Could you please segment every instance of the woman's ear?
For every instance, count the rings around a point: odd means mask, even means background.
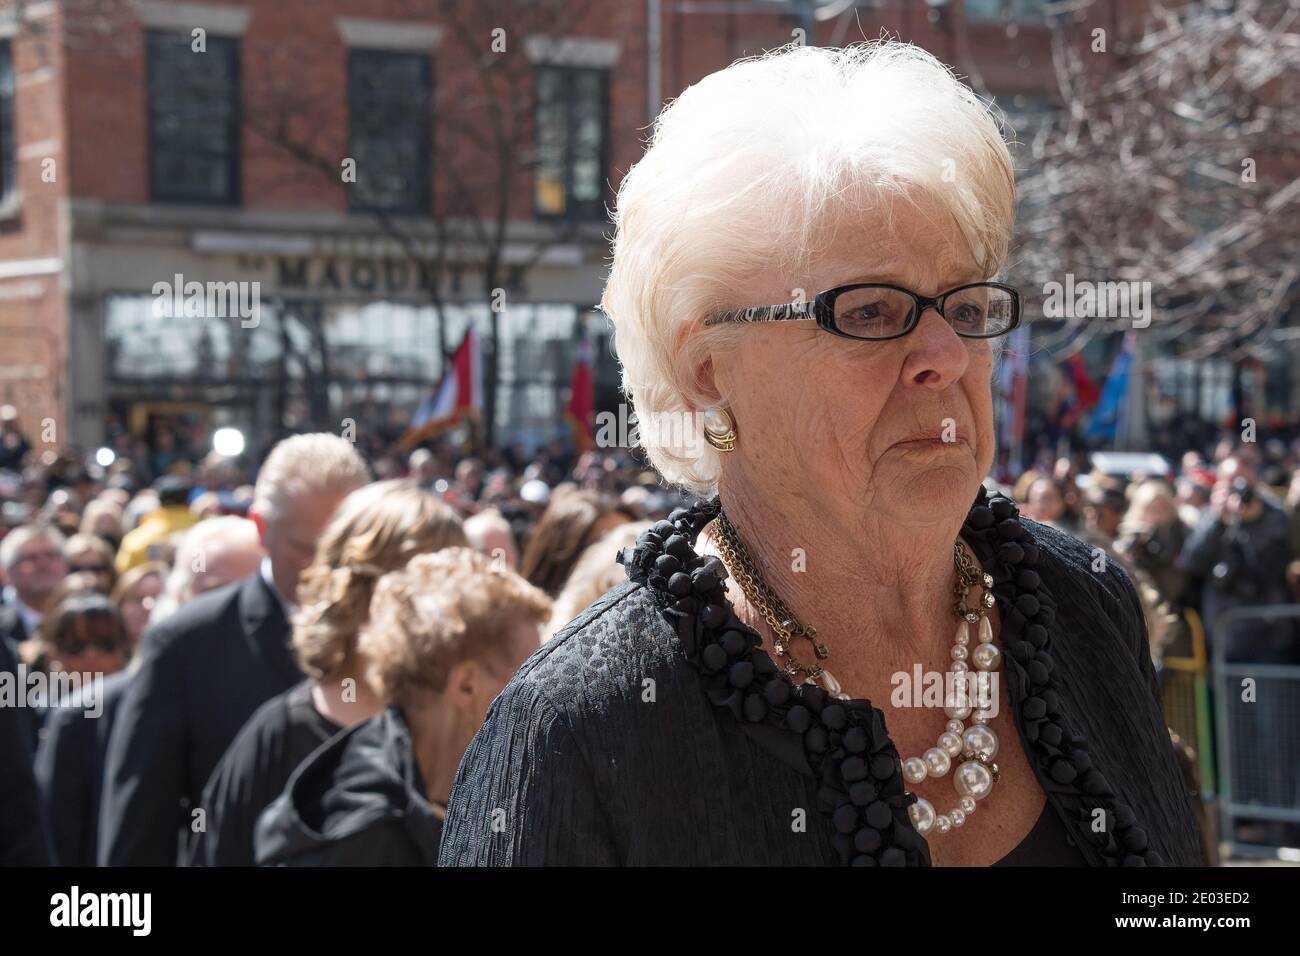
[[[689,351],[685,341],[691,334],[701,334],[698,328],[682,325],[674,331],[674,342],[675,352],[680,356],[684,351],[688,351],[688,357],[693,364],[689,371],[692,388],[695,394],[702,397],[706,407],[716,405],[720,402],[722,391],[715,372],[714,350],[701,353],[698,349]]]
[[[715,406],[720,402],[722,392],[718,382],[712,353],[702,361],[696,364],[694,371],[694,384],[697,394],[705,396],[710,406]]]

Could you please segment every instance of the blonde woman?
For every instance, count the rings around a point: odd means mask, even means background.
[[[357,654],[356,637],[366,621],[374,585],[383,574],[403,567],[413,556],[467,544],[459,516],[436,496],[407,481],[385,481],[368,485],[348,495],[332,519],[298,585],[299,610],[293,619],[292,643],[299,665],[309,679],[268,701],[247,723],[211,775],[200,804],[206,812],[206,831],[194,835],[189,852],[189,865],[252,865],[253,829],[258,815],[276,796],[300,761],[340,730],[363,722],[382,707],[365,678],[363,658]]]
[[[307,758],[291,777],[283,793],[258,821],[255,843],[257,863],[303,866],[432,866],[437,860],[446,801],[462,755],[497,694],[524,660],[539,647],[539,629],[552,611],[547,594],[485,555],[467,548],[450,548],[437,554],[418,555],[403,570],[384,576],[375,592],[369,624],[361,631],[360,646],[369,663],[368,676],[386,709],[372,719],[336,737]]]

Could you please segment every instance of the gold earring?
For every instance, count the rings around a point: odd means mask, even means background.
[[[737,440],[736,423],[727,409],[708,409],[703,414],[703,428],[705,439],[711,445],[721,451],[728,452],[733,451]]]

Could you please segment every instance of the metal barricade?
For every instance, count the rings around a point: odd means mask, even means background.
[[[1212,676],[1214,694],[1221,834],[1231,856],[1265,856],[1300,862],[1300,850],[1279,824],[1300,824],[1300,664],[1227,661],[1227,636],[1232,625],[1247,621],[1300,620],[1300,604],[1234,608],[1219,616],[1212,634]],[[1255,822],[1264,836],[1259,842],[1239,841],[1237,827],[1243,820]]]
[[[1210,708],[1208,652],[1204,630],[1200,617],[1194,609],[1183,609],[1182,616],[1185,626],[1185,638],[1169,648],[1161,657],[1162,677],[1162,705],[1167,726],[1196,752],[1200,786],[1203,794],[1212,794],[1215,784],[1214,752]]]

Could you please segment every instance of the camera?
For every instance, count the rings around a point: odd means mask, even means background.
[[[1245,477],[1237,477],[1232,480],[1231,487],[1232,494],[1238,498],[1242,506],[1246,506],[1252,503],[1255,496],[1255,489]]]

